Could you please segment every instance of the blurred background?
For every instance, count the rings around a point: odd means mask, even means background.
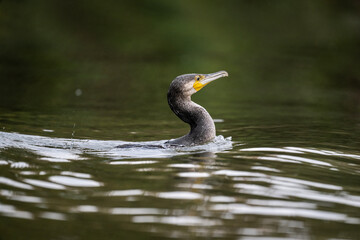
[[[58,111],[65,109],[86,109],[88,115],[99,109],[111,109],[122,112],[131,111],[134,118],[160,111],[163,120],[174,116],[167,106],[166,93],[170,82],[178,75],[186,73],[205,73],[227,70],[231,76],[218,82],[194,97],[200,102],[209,102],[207,106],[212,110],[229,104],[235,112],[238,104],[251,103],[252,107],[278,104],[312,106],[330,110],[335,107],[359,118],[360,104],[360,2],[356,0],[300,1],[287,0],[271,1],[239,1],[201,0],[170,1],[162,0],[110,1],[10,0],[1,0],[0,5],[0,104],[1,110]]]

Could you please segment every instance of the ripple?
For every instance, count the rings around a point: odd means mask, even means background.
[[[14,206],[6,204],[4,204],[0,203],[0,211],[1,215],[9,217],[25,219],[34,219],[34,217],[32,213],[25,211],[17,210]]]
[[[92,213],[99,212],[99,208],[97,206],[89,205],[79,205],[81,206],[72,207],[70,211],[73,212]]]
[[[62,190],[66,188],[62,185],[57,184],[41,180],[31,179],[24,179],[24,182],[28,183],[34,186],[45,188],[57,190]]]
[[[238,191],[241,193],[251,194],[254,195],[270,197],[279,198],[287,198],[294,197],[302,199],[307,199],[319,201],[327,203],[334,203],[346,205],[354,207],[360,207],[360,203],[356,196],[349,195],[344,193],[338,196],[330,193],[325,193],[306,189],[296,188],[295,187],[296,191],[294,191],[294,187],[290,186],[282,185],[273,185],[269,187],[262,186],[254,184],[247,184],[242,183],[238,184],[235,184],[234,187],[239,189]]]
[[[113,161],[109,163],[112,165],[133,165],[148,164],[152,164],[157,163],[157,161],[149,160],[145,161]]]
[[[296,208],[301,208],[316,209],[317,205],[313,203],[303,202],[297,202],[278,200],[268,200],[254,199],[250,199],[246,201],[247,204],[252,205],[271,206],[281,207]]]
[[[246,148],[238,150],[241,151],[260,152],[263,152],[261,151],[270,152],[276,152],[293,153],[302,153],[301,151],[291,150],[293,149],[281,148],[265,147],[259,147],[257,148]]]
[[[236,202],[236,198],[232,197],[224,196],[211,196],[209,199],[210,202]]]
[[[192,200],[204,198],[202,197],[204,196],[198,193],[183,191],[175,191],[173,192],[165,192],[155,193],[156,197],[167,199],[173,199]]]
[[[24,168],[29,168],[30,166],[28,163],[24,162],[11,162],[10,167],[11,168],[21,169]]]
[[[201,166],[197,164],[183,163],[179,163],[181,164],[169,164],[168,167],[179,168],[200,168]]]
[[[9,198],[9,199],[17,201],[32,203],[42,203],[46,201],[43,198],[31,196],[19,195],[15,195],[10,197]]]
[[[293,147],[276,148],[272,147],[259,147],[257,148],[247,148],[241,149],[238,151],[247,152],[274,152],[293,153],[298,154],[311,153],[321,155],[329,156],[348,157],[346,158],[360,159],[360,155],[344,153],[339,151],[334,151],[311,148]]]
[[[150,172],[159,171],[163,171],[161,169],[151,168],[139,168],[134,171],[141,172]]]
[[[70,162],[69,160],[62,158],[58,158],[46,157],[42,157],[41,160],[47,161],[55,163],[59,163],[63,162],[62,163],[66,162]]]
[[[55,131],[51,129],[50,129],[42,129],[43,132],[50,132],[51,133]]]
[[[233,170],[229,170],[223,169],[225,170],[220,170],[213,172],[213,174],[218,175],[223,175],[231,177],[240,176],[253,176],[262,177],[266,176],[265,174],[254,172],[241,171]]]
[[[174,225],[183,226],[210,226],[221,225],[221,221],[208,219],[195,216],[170,216],[166,217],[146,216],[137,216],[132,218],[132,222],[137,223],[158,223]]]
[[[356,159],[360,159],[360,155],[353,154],[349,154],[338,151],[334,151],[324,150],[314,149],[295,147],[286,147],[286,149],[294,150],[299,151],[303,151],[301,152],[320,154],[318,155],[335,156],[344,157]]]
[[[338,196],[329,194],[321,193],[313,191],[308,191],[310,192],[301,192],[294,194],[289,194],[290,197],[291,195],[305,199],[307,199],[321,201],[329,203],[334,203],[346,205],[356,207],[360,207],[360,201],[357,199],[353,200],[351,195],[343,194],[342,196]]]
[[[5,196],[8,199],[16,201],[32,203],[42,203],[46,201],[43,198],[32,196],[23,195],[21,192],[19,195],[19,193],[7,190],[4,190],[0,189],[0,194],[1,196]]]
[[[269,161],[283,162],[292,163],[298,163],[296,164],[305,163],[309,163],[313,165],[326,166],[332,167],[333,165],[329,163],[323,161],[307,158],[289,155],[279,155],[273,154],[275,155],[263,156],[245,156],[239,155],[241,156],[234,156],[237,158],[253,159]]]
[[[180,188],[185,188],[200,189],[213,189],[213,186],[205,184],[188,183],[187,183],[181,183],[176,186]]]
[[[157,215],[164,214],[164,210],[162,210],[155,208],[113,208],[108,210],[110,214],[117,215]]]
[[[299,161],[291,160],[277,157],[273,156],[260,156],[256,157],[251,157],[258,160],[273,161],[278,162],[295,163],[300,163]]]
[[[82,160],[87,159],[80,156],[80,152],[75,150],[67,149],[54,148],[43,146],[40,147],[36,146],[29,146],[28,149],[33,151],[37,154],[44,157],[39,158],[42,160],[53,162],[69,162],[73,160]]]
[[[285,159],[295,160],[296,161],[306,163],[310,163],[315,165],[332,166],[332,164],[325,162],[308,158],[294,156],[286,155],[275,155],[275,157]]]
[[[81,179],[73,177],[63,176],[52,176],[48,178],[50,179],[49,180],[58,184],[74,187],[99,187],[103,185],[102,183],[93,180],[85,179]]]
[[[108,196],[135,196],[144,195],[145,192],[143,190],[135,189],[132,189],[128,190],[114,190],[106,193],[105,195]]]
[[[254,170],[266,171],[277,172],[281,172],[280,170],[273,168],[266,167],[262,166],[254,166],[250,168]]]
[[[19,174],[24,175],[41,175],[37,172],[33,171],[22,171],[20,172],[19,173]]]
[[[206,178],[210,176],[210,174],[205,172],[184,172],[176,174],[180,177],[191,178]]]
[[[345,214],[324,211],[316,210],[303,209],[293,208],[289,208],[283,207],[285,208],[273,207],[264,207],[250,206],[243,204],[238,204],[232,203],[234,204],[216,204],[210,207],[213,211],[228,211],[234,214],[246,214],[266,216],[291,217],[302,217],[312,219],[322,220],[329,221],[337,221],[344,222],[352,224],[360,224],[360,219],[354,218],[350,218]]]
[[[277,185],[293,187],[301,189],[312,187],[325,189],[334,190],[340,190],[344,189],[340,186],[333,185],[329,184],[321,183],[311,181],[292,178],[276,176],[270,176],[266,175],[263,177],[256,177],[240,178],[236,177],[232,179],[235,181],[260,182],[268,183],[273,185]],[[236,188],[237,186],[241,186],[241,184],[233,186]]]
[[[67,171],[63,171],[59,174],[64,175],[73,176],[79,178],[90,178],[93,177],[89,174],[85,173],[80,173]]]
[[[9,163],[5,160],[0,160],[0,165],[8,165]]]
[[[0,184],[2,184],[10,186],[17,188],[26,189],[30,190],[34,188],[33,187],[27,184],[21,183],[11,179],[4,177],[0,177]]]
[[[42,218],[53,220],[66,221],[67,219],[66,215],[61,213],[51,212],[44,212],[40,214],[39,217]]]
[[[283,182],[287,182],[299,184],[309,186],[326,189],[333,190],[340,190],[344,189],[340,186],[316,182],[305,180],[292,178],[276,176],[277,177],[273,176],[272,178]]]

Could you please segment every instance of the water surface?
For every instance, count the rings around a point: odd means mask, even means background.
[[[45,128],[24,124],[29,128],[22,128],[21,119],[14,123],[9,112],[2,119],[4,129],[0,134],[1,204],[2,234],[6,239],[11,238],[93,239],[125,237],[130,238],[224,238],[254,239],[260,238],[305,239],[313,237],[351,239],[357,238],[360,221],[360,182],[359,126],[341,112],[337,112],[330,118],[321,118],[327,111],[311,115],[312,107],[287,106],[281,105],[272,107],[273,114],[265,116],[262,108],[243,104],[242,109],[250,109],[245,116],[225,113],[231,109],[224,108],[214,114],[224,118],[215,120],[219,135],[215,142],[203,146],[181,149],[149,149],[145,148],[121,149],[115,147],[130,140],[101,140],[90,137],[80,139],[76,135],[76,126],[68,126],[69,138],[59,136],[67,134],[59,128]],[[152,121],[144,119],[136,123],[123,124],[112,136],[117,136],[131,127],[130,135],[137,135],[136,139],[146,139],[153,143],[162,143],[173,129],[182,125],[180,121],[163,119],[161,130],[151,128]],[[52,125],[54,115],[41,119]],[[19,228],[25,230],[31,228],[26,236],[15,230]],[[91,133],[92,129],[82,126],[81,132]],[[24,133],[5,131],[17,127]],[[292,108],[306,112],[301,117]],[[95,135],[106,132],[100,128]],[[30,113],[22,112],[25,120]],[[114,117],[113,122],[120,121]]]

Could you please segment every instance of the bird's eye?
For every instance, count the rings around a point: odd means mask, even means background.
[[[196,80],[199,81],[200,79],[200,77],[198,76],[196,76]]]

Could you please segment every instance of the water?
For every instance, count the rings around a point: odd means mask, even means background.
[[[255,108],[253,104],[239,105],[247,114],[237,115],[227,107],[215,112],[217,129],[219,135],[213,143],[195,147],[164,149],[140,148],[120,149],[118,145],[146,140],[143,144],[162,144],[172,131],[186,134],[187,127],[176,119],[165,120],[162,114],[136,122],[123,122],[121,127],[117,126],[119,119],[113,117],[108,121],[114,110],[104,111],[96,120],[112,122],[117,131],[104,137],[115,139],[95,139],[108,132],[100,127],[95,132],[91,123],[84,124],[80,127],[69,121],[68,128],[59,127],[45,128],[43,123],[55,126],[54,119],[61,118],[53,113],[39,114],[40,118],[30,121],[32,112],[6,111],[1,119],[3,129],[0,133],[0,194],[1,234],[4,239],[105,239],[124,238],[149,239],[174,238],[277,239],[357,239],[360,220],[360,179],[359,124],[342,111],[330,112],[331,117],[327,118],[328,110],[324,109],[317,112],[310,106],[290,106],[274,104],[270,112],[267,106]],[[155,129],[148,125],[154,124],[154,119],[165,127]],[[127,138],[135,138],[115,140],[128,130]],[[77,136],[81,132],[90,134],[88,138]],[[12,115],[23,116],[15,121]],[[14,132],[17,127],[22,132]],[[19,228],[28,233],[19,232]]]

